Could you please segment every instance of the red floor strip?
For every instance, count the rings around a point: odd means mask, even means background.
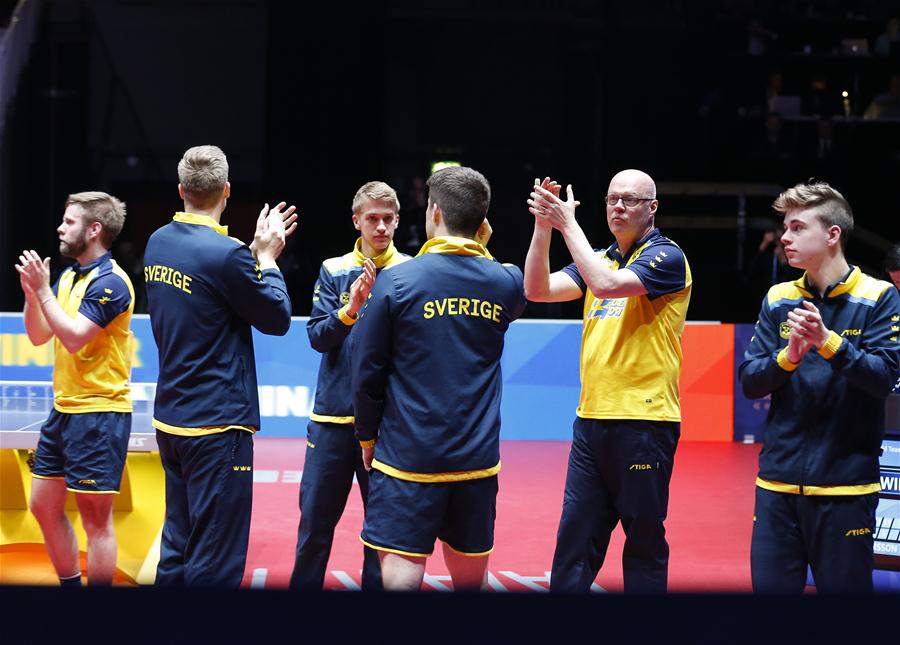
[[[667,531],[671,550],[669,582],[670,591],[725,592],[750,592],[749,551],[758,446],[730,443],[684,442],[678,447],[672,485]],[[546,591],[560,511],[569,444],[565,442],[508,441],[501,444],[502,463],[494,552],[490,561],[490,582],[495,591]],[[254,503],[249,554],[244,586],[286,587],[292,566],[298,519],[297,496],[305,449],[304,439],[260,438],[256,439]],[[325,587],[349,590],[359,585],[362,552],[358,537],[362,522],[361,502],[355,486],[337,531]],[[618,528],[612,539],[607,560],[597,580],[598,587],[611,592],[622,591],[621,556],[623,536]],[[438,548],[428,564],[424,589],[449,590],[449,577]]]

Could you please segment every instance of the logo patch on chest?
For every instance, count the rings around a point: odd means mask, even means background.
[[[341,304],[345,305],[349,303],[350,301],[350,293],[348,292],[342,292],[339,297]]]

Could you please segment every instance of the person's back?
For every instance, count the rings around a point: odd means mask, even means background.
[[[363,544],[380,552],[384,590],[415,590],[421,587],[427,558],[433,553],[435,540],[440,539],[454,589],[480,589],[485,582],[489,554],[493,550],[499,456],[501,360],[506,329],[524,310],[525,298],[522,270],[495,262],[484,248],[491,231],[487,218],[491,189],[485,177],[471,168],[453,167],[436,171],[427,182],[429,193],[425,224],[428,241],[415,259],[382,272],[374,286],[352,341],[352,377],[356,435],[361,444],[363,464],[371,470],[369,500],[361,536]]]
[[[156,231],[149,239],[145,253],[144,268],[152,330],[160,353],[160,374],[153,418],[165,424],[188,427],[228,424],[259,426],[255,365],[250,327],[251,323],[265,333],[283,334],[290,314],[285,315],[284,303],[289,303],[286,296],[280,303],[272,301],[267,283],[261,280],[249,281],[245,277],[257,272],[252,254],[243,243],[227,236],[227,230],[206,217],[179,212],[173,221]]]
[[[389,302],[393,324],[391,337],[382,339],[403,350],[395,353],[386,392],[381,441],[374,467],[389,472],[391,468],[416,473],[455,473],[497,468],[499,460],[500,403],[502,384],[500,359],[504,344],[504,333],[524,308],[522,274],[518,267],[503,265],[477,252],[478,245],[460,237],[432,238],[418,258],[383,273],[373,292],[373,299],[382,298]]]

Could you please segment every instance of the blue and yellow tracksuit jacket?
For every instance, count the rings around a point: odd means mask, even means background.
[[[377,439],[372,467],[394,477],[419,482],[454,481],[489,477],[499,472],[500,405],[502,388],[501,361],[505,333],[511,322],[520,316],[526,304],[521,269],[494,261],[481,244],[465,238],[440,236],[427,242],[415,259],[383,272],[376,282],[353,338],[352,367],[356,434],[361,443],[368,446]]]
[[[254,432],[260,425],[256,370],[251,325],[264,334],[283,335],[288,331],[291,319],[291,304],[282,274],[273,268],[260,272],[248,247],[227,235],[227,229],[207,216],[176,212],[175,219],[152,234],[145,249],[144,272],[152,330],[159,352],[159,376],[155,400],[153,426],[159,430],[172,434],[190,436],[212,434],[235,428]]]
[[[311,347],[323,354],[319,368],[313,413],[309,416],[312,421],[342,424],[353,424],[350,364],[351,342],[343,342],[348,339],[358,319],[349,316],[346,312],[352,284],[362,272],[365,259],[359,237],[351,253],[325,260],[320,269],[319,277],[314,289],[311,314],[307,324],[307,331]],[[377,270],[394,266],[410,259],[408,255],[398,252],[392,242],[386,250],[372,259]]]
[[[756,328],[739,371],[744,395],[755,399],[771,394],[771,403],[765,427],[757,485],[768,490],[807,495],[846,495],[874,493],[879,490],[879,455],[884,429],[884,403],[900,370],[900,298],[894,286],[852,269],[842,281],[829,288],[822,299],[808,284],[805,277],[773,286],[764,299]],[[832,334],[820,350],[811,349],[798,365],[787,360],[789,329],[787,314],[806,300],[810,301],[820,310],[824,324]]]

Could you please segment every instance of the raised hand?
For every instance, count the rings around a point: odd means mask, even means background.
[[[350,290],[350,299],[347,309],[347,313],[352,316],[356,316],[362,308],[369,296],[372,287],[376,278],[376,268],[374,262],[367,257],[363,266],[363,271],[352,284]]]
[[[287,202],[281,202],[270,210],[267,203],[261,210],[257,222],[253,242],[250,247],[260,264],[273,265],[283,250],[285,243],[285,238],[297,228],[295,206],[291,206],[284,210]]]
[[[830,330],[826,328],[817,307],[811,302],[804,300],[801,307],[797,307],[788,313],[788,322],[792,329],[792,333],[796,330],[797,334],[810,345],[820,348],[824,345],[830,335]]]
[[[575,210],[581,203],[574,198],[574,194],[571,184],[567,186],[567,198],[564,202],[559,196],[559,185],[547,178],[539,185],[535,184],[528,203],[530,212],[535,216],[536,220],[559,230],[563,229],[569,225],[575,223]]]
[[[20,276],[20,284],[26,296],[33,295],[37,295],[39,291],[48,291],[50,288],[50,258],[48,257],[42,260],[35,250],[23,250],[19,257],[20,264],[16,264],[15,267]]]

